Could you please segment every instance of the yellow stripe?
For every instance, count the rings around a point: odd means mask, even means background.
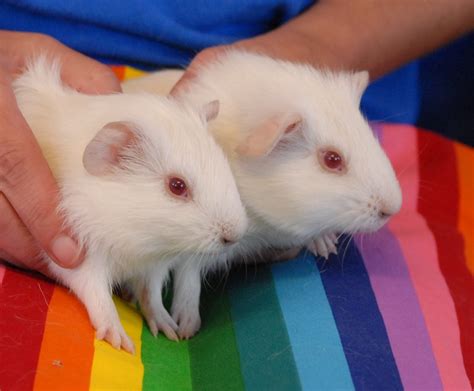
[[[135,355],[116,350],[106,342],[95,340],[94,344],[95,350],[92,367],[91,375],[90,390],[122,390],[133,391],[142,389],[142,382],[144,373],[144,369],[141,359],[141,335],[143,323],[142,318],[138,312],[120,299],[114,297],[114,301],[116,305],[120,318],[126,332],[132,339],[135,345],[136,351]]]
[[[458,143],[454,143],[458,164],[459,198],[459,209],[458,228],[464,238],[464,247],[466,263],[472,275],[474,275],[474,194],[474,149]]]
[[[146,74],[146,72],[133,68],[127,66],[126,68],[125,66],[124,80],[126,80],[140,77]]]

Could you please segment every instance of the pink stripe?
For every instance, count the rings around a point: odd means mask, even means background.
[[[447,390],[471,390],[470,384],[465,371],[461,350],[459,329],[454,305],[444,278],[439,267],[435,240],[424,219],[417,211],[418,193],[418,186],[429,186],[429,184],[419,183],[417,146],[416,141],[416,129],[410,126],[402,125],[384,125],[383,130],[383,145],[395,167],[399,177],[403,191],[404,199],[402,211],[392,219],[389,225],[390,230],[396,235],[405,258],[407,265],[424,317],[443,386]]]

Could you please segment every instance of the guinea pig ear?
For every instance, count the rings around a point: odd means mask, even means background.
[[[351,75],[351,80],[356,100],[360,102],[361,98],[367,87],[369,83],[369,75],[368,71],[361,71],[355,73]]]
[[[294,132],[301,128],[302,123],[302,119],[300,115],[296,113],[277,114],[265,121],[251,132],[249,136],[236,148],[236,151],[239,155],[249,157],[263,157],[268,155],[277,145],[282,138],[286,135]]]
[[[220,104],[219,100],[214,100],[212,101],[207,103],[202,107],[201,111],[207,123],[213,120],[217,117],[217,116],[219,112]]]
[[[136,139],[135,125],[131,123],[119,121],[106,124],[87,145],[83,155],[83,164],[87,172],[92,175],[101,177],[111,173],[119,164],[122,153],[125,149],[135,143]]]

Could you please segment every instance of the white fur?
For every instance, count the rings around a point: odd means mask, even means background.
[[[220,100],[221,114],[210,126],[211,131],[230,159],[241,196],[250,216],[250,227],[245,237],[234,248],[228,259],[252,258],[268,248],[288,248],[305,245],[328,253],[333,250],[333,232],[377,231],[386,221],[377,215],[382,209],[395,214],[401,206],[401,191],[392,167],[359,109],[360,98],[368,82],[368,73],[333,72],[315,69],[310,66],[282,61],[255,54],[229,50],[217,60],[202,67],[197,76],[185,89],[181,97],[184,101],[201,104],[212,97]],[[301,129],[284,136],[268,156],[253,158],[240,156],[236,151],[254,129],[269,119],[285,113],[299,115],[303,120]],[[165,71],[123,84],[124,92],[146,91],[165,95],[183,73],[179,71]],[[328,172],[318,163],[318,151],[324,147],[341,152],[347,164],[347,172],[341,175]],[[182,267],[180,273],[188,272],[187,285],[177,285],[175,291],[176,297],[196,297],[197,293],[188,288],[201,276],[190,268]],[[186,307],[188,312],[196,313],[194,299],[194,304]],[[174,308],[183,308],[180,303],[173,303]]]
[[[203,113],[192,106],[149,94],[93,96],[84,95],[61,85],[59,64],[40,57],[33,62],[19,79],[14,82],[14,89],[19,107],[35,135],[60,187],[62,199],[60,209],[87,255],[83,264],[74,270],[63,269],[50,261],[50,270],[57,278],[72,289],[85,304],[99,336],[105,338],[115,346],[131,350],[133,346],[121,326],[111,298],[112,286],[127,279],[140,278],[162,261],[167,267],[177,255],[216,254],[227,249],[221,242],[222,235],[230,235],[236,240],[243,236],[247,226],[247,218],[226,158],[207,130]],[[115,121],[124,121],[135,124],[137,129],[137,148],[127,151],[127,157],[113,173],[102,177],[90,175],[82,164],[84,149],[105,124]],[[185,201],[172,196],[167,190],[167,179],[169,175],[185,178],[193,199]]]

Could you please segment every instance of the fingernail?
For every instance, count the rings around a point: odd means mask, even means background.
[[[61,266],[68,267],[74,266],[78,259],[80,254],[80,249],[76,242],[70,237],[63,234],[56,237],[53,241],[51,245],[51,251],[55,258],[60,264]]]

